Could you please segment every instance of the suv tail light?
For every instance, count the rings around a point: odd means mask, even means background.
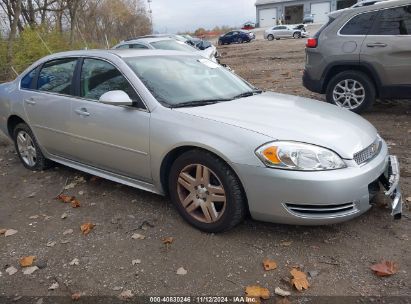
[[[318,45],[318,39],[316,38],[308,38],[306,43],[306,47],[309,48],[316,48]]]

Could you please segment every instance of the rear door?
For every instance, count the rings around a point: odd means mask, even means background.
[[[383,85],[387,90],[391,91],[396,89],[401,90],[407,90],[410,95],[411,83],[411,4],[398,7],[385,9],[379,11],[375,24],[366,38],[363,44],[360,57],[361,62],[371,65],[375,69],[379,76]]]
[[[28,118],[28,122],[41,146],[53,155],[66,156],[68,152],[66,148],[69,143],[68,129],[70,124],[70,116],[72,96],[74,91],[73,80],[73,76],[77,62],[77,58],[66,58],[48,61],[39,68],[36,78],[30,87],[23,83],[21,85],[21,90],[24,104],[24,108]]]

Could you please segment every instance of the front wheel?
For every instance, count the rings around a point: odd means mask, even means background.
[[[273,41],[274,40],[274,36],[270,34],[270,35],[267,36],[267,38],[269,41]]]
[[[52,163],[48,160],[47,160],[41,151],[32,131],[27,124],[23,123],[19,123],[15,128],[13,134],[14,141],[16,150],[19,157],[24,166],[28,169],[35,171],[47,169]]]
[[[240,182],[235,174],[229,166],[223,161],[214,155],[208,152],[200,150],[193,150],[185,153],[176,159],[171,168],[169,176],[169,192],[172,200],[182,217],[193,226],[203,231],[213,233],[228,230],[240,223],[244,219],[246,212],[246,199]]]
[[[301,38],[301,33],[297,32],[296,31],[293,35],[293,38],[296,39]]]
[[[372,106],[376,97],[376,91],[375,86],[371,79],[364,73],[359,71],[345,71],[338,74],[332,78],[327,87],[326,98],[328,102],[357,113],[363,112]]]

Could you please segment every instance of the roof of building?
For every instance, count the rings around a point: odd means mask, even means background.
[[[286,2],[292,1],[294,0],[256,0],[256,1],[255,5],[258,6],[258,5],[271,4]]]

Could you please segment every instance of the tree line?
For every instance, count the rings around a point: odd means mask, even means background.
[[[120,40],[147,34],[152,31],[152,25],[143,0],[0,0],[0,81],[12,79],[34,61],[50,53],[73,49],[96,48],[108,48]]]

